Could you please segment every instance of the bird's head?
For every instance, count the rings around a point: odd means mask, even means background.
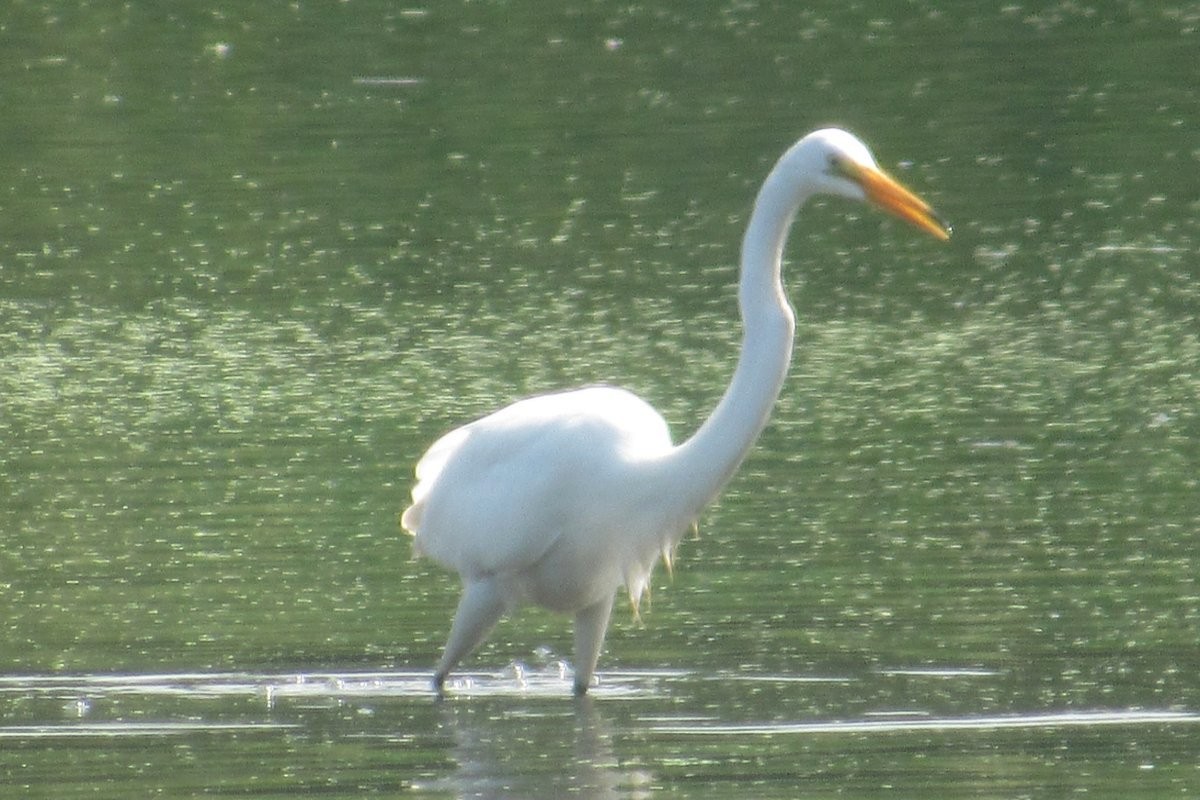
[[[852,134],[840,129],[828,128],[815,131],[802,138],[792,149],[795,165],[815,184],[810,187],[812,192],[835,195],[870,203],[942,240],[949,239],[951,228],[940,219],[928,204],[880,168],[866,145]]]

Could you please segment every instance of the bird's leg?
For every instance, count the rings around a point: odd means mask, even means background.
[[[574,690],[576,695],[584,695],[589,688],[594,670],[598,661],[609,621],[613,603],[613,595],[581,610],[576,614],[574,634],[575,644],[575,663]]]
[[[441,695],[446,677],[459,661],[477,647],[487,636],[506,610],[503,595],[493,578],[467,582],[457,609],[444,652],[433,678],[434,687]]]

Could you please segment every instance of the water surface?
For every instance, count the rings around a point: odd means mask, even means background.
[[[0,584],[0,778],[36,797],[228,794],[703,796],[1180,796],[1196,792],[1199,596],[1194,559],[1200,466],[1196,157],[1192,136],[1196,18],[1185,9],[1121,3],[864,7],[661,4],[617,7],[471,3],[428,7],[359,2],[266,10],[219,3],[101,9],[18,3],[1,32],[6,108],[0,192]],[[641,615],[616,612],[594,698],[573,702],[564,677],[571,633],[562,619],[534,610],[502,624],[439,704],[427,688],[457,597],[455,578],[413,558],[396,524],[420,451],[442,431],[528,393],[604,380],[629,386],[662,410],[678,437],[691,433],[719,398],[736,355],[735,252],[755,188],[772,161],[803,131],[832,122],[852,128],[956,226],[946,247],[866,210],[829,200],[806,209],[788,252],[788,285],[800,320],[794,370],[761,442]]]

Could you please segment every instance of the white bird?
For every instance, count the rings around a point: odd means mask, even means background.
[[[449,671],[484,640],[503,615],[529,603],[574,616],[574,691],[583,695],[591,684],[618,587],[625,586],[635,611],[658,557],[670,568],[674,548],[732,476],[765,425],[789,367],[795,320],[781,281],[782,257],[791,222],[807,199],[819,193],[870,202],[945,241],[951,231],[923,201],[882,171],[864,143],[844,130],[826,129],[810,133],[787,150],[769,173],[758,194],[742,244],[739,298],[745,338],[731,382],[712,414],[688,440],[674,446],[665,420],[652,406],[625,389],[596,386],[526,398],[444,435],[419,459],[411,505],[402,513],[401,526],[415,536],[414,551],[460,574],[464,589],[433,684],[440,694]]]

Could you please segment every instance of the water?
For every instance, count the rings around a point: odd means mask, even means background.
[[[247,795],[582,796],[1186,796],[1196,792],[1199,596],[1195,574],[1200,376],[1192,66],[1198,18],[1189,8],[1107,4],[723,7],[339,4],[250,10],[237,3],[104,9],[18,3],[3,29],[6,108],[0,189],[0,598],[0,778],[31,796]],[[717,400],[735,357],[735,251],[757,181],[797,134],[830,121],[852,128],[956,225],[946,247],[869,212],[830,201],[806,209],[789,252],[788,283],[801,321],[793,373],[759,446],[636,620],[617,609],[593,699],[569,698],[567,623],[535,609],[502,624],[438,704],[427,687],[456,601],[456,580],[411,555],[396,524],[419,452],[443,430],[527,393],[601,380],[633,387],[686,436]]]
[[[691,673],[684,671],[610,672],[589,699],[565,698],[569,682],[554,669],[510,669],[498,674],[468,674],[456,679],[456,700],[439,703],[428,700],[427,673],[383,672],[284,674],[221,673],[72,677],[15,677],[0,683],[0,695],[59,720],[0,727],[0,741],[14,758],[73,756],[52,766],[53,787],[60,792],[137,785],[170,794],[197,791],[302,794],[308,792],[342,796],[382,793],[482,796],[649,796],[660,793],[721,795],[747,791],[764,798],[851,792],[871,795],[918,785],[985,796],[1018,796],[1071,782],[1070,775],[1136,785],[1148,795],[1186,791],[1198,714],[1182,711],[1133,709],[943,714],[905,706],[879,707],[841,719],[815,715],[794,699],[816,687],[852,706],[866,693],[929,691],[958,683],[987,692],[1001,676],[981,670],[895,670],[857,676],[797,677]],[[768,718],[746,719],[745,701],[757,698],[778,702]],[[24,771],[12,776],[33,790],[51,782]]]

